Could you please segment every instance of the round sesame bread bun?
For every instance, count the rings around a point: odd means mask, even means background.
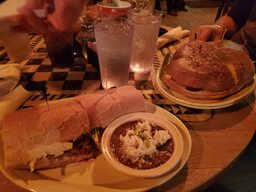
[[[167,65],[165,73],[162,77],[162,81],[166,84],[168,88],[191,98],[198,99],[221,99],[237,92],[242,89],[247,85],[253,82],[253,78],[255,69],[254,65],[247,54],[244,51],[241,46],[233,42],[228,41],[210,42],[204,42],[196,40],[198,41],[190,42],[179,49],[177,51],[174,55],[173,60]]]

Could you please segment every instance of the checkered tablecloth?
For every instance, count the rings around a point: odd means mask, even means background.
[[[23,104],[22,108],[25,108],[37,105],[45,102],[43,98],[38,91],[41,87],[46,86],[48,91],[48,100],[54,100],[76,96],[76,95],[90,93],[102,89],[99,71],[92,65],[86,62],[85,58],[76,57],[73,65],[68,68],[57,68],[53,67],[47,54],[47,50],[42,35],[33,35],[30,40],[33,53],[31,58],[25,61],[21,62],[22,72],[20,82],[25,88],[34,94]],[[129,75],[129,84],[135,87],[142,92],[146,100],[163,108],[174,114],[183,121],[203,121],[209,119],[211,116],[211,110],[207,110],[193,109],[182,106],[164,98],[154,87],[154,81],[157,69],[163,61],[165,52],[173,51],[187,42],[185,38],[182,42],[176,42],[166,46],[160,50],[157,51],[155,55],[153,64],[154,67],[150,75],[138,75],[131,72]],[[10,63],[10,62],[7,56],[1,57],[0,64]]]

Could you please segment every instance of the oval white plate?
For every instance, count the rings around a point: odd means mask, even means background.
[[[183,123],[176,117],[167,111],[157,106],[147,103],[148,112],[160,115],[175,124],[182,136],[184,144],[184,148],[180,163],[172,170],[167,174],[161,177],[150,179],[134,178],[121,173],[112,168],[103,157],[102,155],[95,159],[85,162],[70,164],[64,168],[60,168],[38,171],[32,174],[30,171],[7,169],[3,164],[3,149],[2,142],[0,139],[0,169],[7,178],[14,183],[26,189],[36,192],[55,192],[59,191],[66,192],[79,192],[90,191],[101,192],[99,191],[113,192],[121,191],[126,192],[145,191],[160,185],[171,179],[173,177],[184,167],[189,157],[191,149],[191,138],[189,132]]]
[[[111,165],[117,170],[125,174],[136,177],[145,178],[151,178],[158,177],[167,173],[175,167],[179,162],[181,158],[183,151],[183,142],[182,137],[176,126],[166,119],[156,114],[144,112],[136,112],[138,113],[133,113],[122,116],[112,122],[106,129],[103,134],[101,142],[101,146],[103,155],[110,165]],[[163,128],[164,130],[168,131],[172,138],[172,141],[174,145],[174,150],[169,160],[162,165],[155,168],[149,169],[136,169],[126,166],[116,159],[113,155],[110,145],[110,140],[113,133],[117,128],[126,123],[134,121],[138,121],[140,120],[144,120],[157,125]]]

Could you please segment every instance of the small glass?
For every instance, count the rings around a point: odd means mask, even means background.
[[[149,73],[151,70],[154,56],[156,49],[156,44],[161,22],[162,16],[161,12],[156,10],[155,9],[152,13],[148,12],[140,11],[133,11],[130,16],[130,18],[134,23],[134,33],[131,58],[131,63],[130,67],[131,71],[139,73]]]
[[[95,42],[94,27],[94,21],[91,17],[85,16],[84,16],[80,18],[80,22],[81,30],[79,35],[82,46],[82,51],[84,56],[88,61],[88,42]]]

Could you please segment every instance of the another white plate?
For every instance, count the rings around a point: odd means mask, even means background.
[[[177,118],[166,110],[151,104],[147,104],[148,112],[154,113],[166,118],[176,125],[182,136],[184,144],[184,149],[180,163],[172,170],[164,176],[152,179],[144,179],[127,176],[117,171],[108,164],[101,154],[97,159],[90,160],[86,162],[74,163],[69,165],[64,168],[59,168],[47,170],[43,170],[32,173],[28,171],[22,170],[7,169],[3,164],[3,147],[1,139],[0,141],[0,169],[6,177],[14,183],[29,190],[39,192],[54,192],[58,191],[65,192],[83,192],[86,188],[86,191],[107,191],[111,192],[116,191],[130,192],[135,191],[142,191],[150,189],[160,185],[171,179],[173,177],[184,167],[189,157],[191,150],[191,138],[189,132],[183,123]]]
[[[223,99],[217,100],[203,100],[190,98],[183,95],[179,93],[174,91],[170,91],[166,85],[161,81],[161,75],[162,67],[161,65],[158,69],[156,77],[156,86],[161,94],[168,99],[178,104],[188,107],[199,109],[215,109],[222,108],[234,105],[242,100],[254,90],[256,82],[256,76],[254,76],[254,82],[244,88],[238,92],[230,96]],[[236,50],[240,50],[244,48],[241,45],[229,40],[224,40],[223,42],[223,46],[227,48],[230,48]]]
[[[254,82],[244,88],[238,92],[230,96],[223,99],[217,100],[203,100],[190,98],[183,95],[174,91],[170,91],[166,85],[162,82],[160,78],[161,76],[159,72],[159,70],[156,77],[156,86],[159,91],[163,96],[172,101],[178,104],[188,107],[200,109],[215,109],[227,107],[235,104],[241,101],[242,100],[254,90],[256,81],[255,75],[254,78]],[[161,70],[161,68],[158,69]]]

